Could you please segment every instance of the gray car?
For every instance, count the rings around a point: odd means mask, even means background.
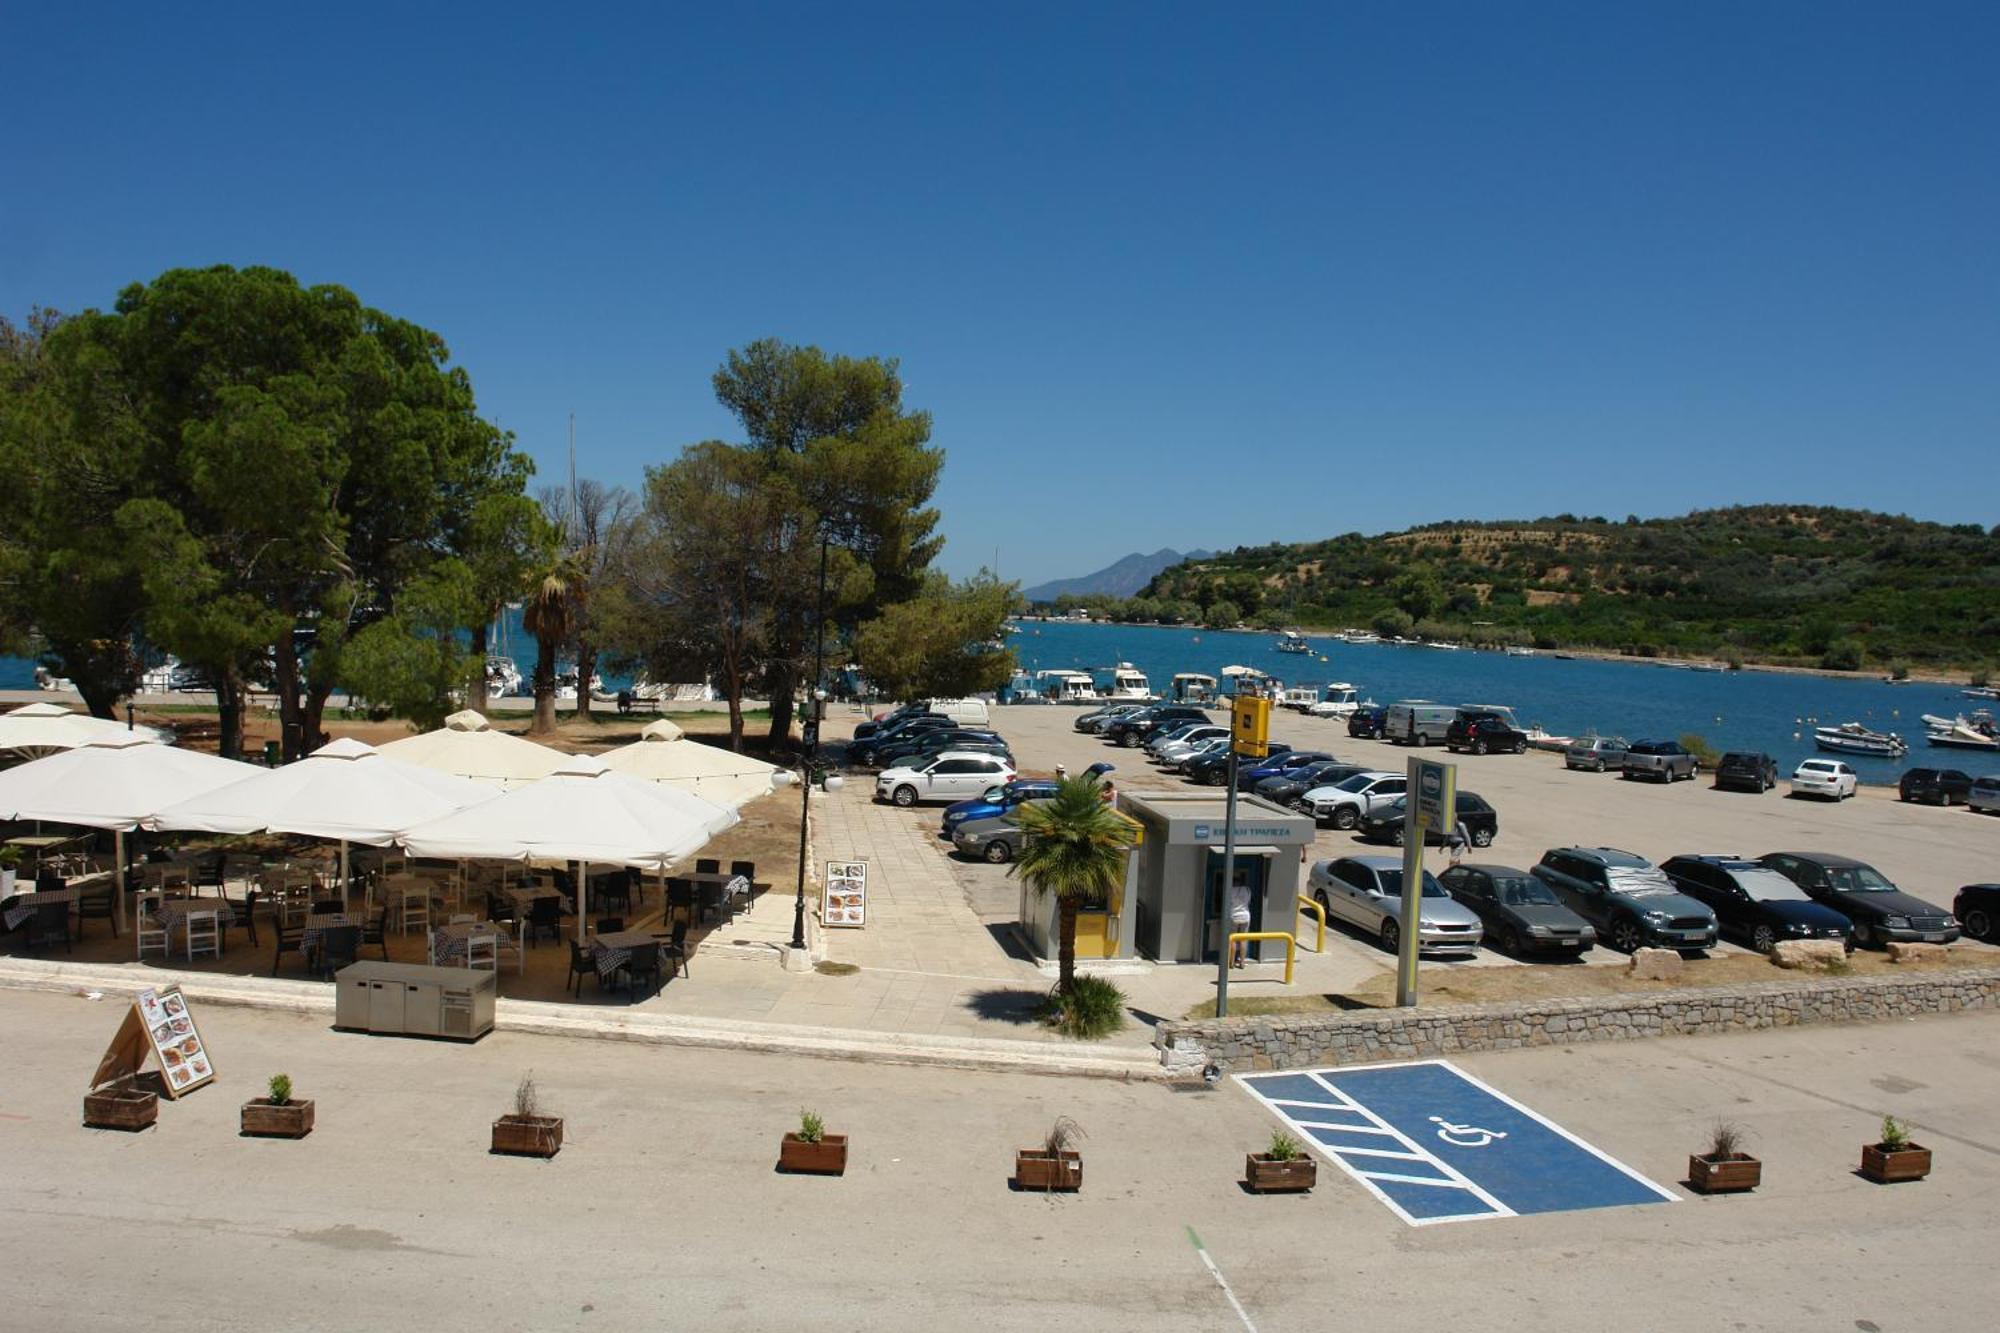
[[[1567,769],[1600,772],[1622,768],[1629,743],[1626,738],[1597,736],[1579,737],[1565,749],[1565,765]]]
[[[1013,823],[1011,813],[962,823],[954,832],[952,840],[955,849],[961,855],[995,864],[1006,864],[1017,855],[1025,844],[1025,836],[1018,824]]]
[[[1705,904],[1678,891],[1664,873],[1644,858],[1615,848],[1549,849],[1531,873],[1550,887],[1562,902],[1595,927],[1600,938],[1628,954],[1643,945],[1679,950],[1712,949],[1719,935],[1716,914]]]
[[[1342,920],[1376,935],[1385,949],[1394,953],[1400,948],[1402,876],[1402,858],[1382,855],[1365,855],[1315,862],[1310,871],[1308,892],[1331,920]],[[1453,898],[1429,872],[1424,872],[1419,907],[1419,948],[1421,952],[1471,957],[1476,951],[1483,933],[1479,916]]]

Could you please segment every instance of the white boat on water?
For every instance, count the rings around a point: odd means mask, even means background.
[[[1850,722],[1836,726],[1825,726],[1815,729],[1815,743],[1818,749],[1827,752],[1894,758],[1906,754],[1908,747],[1901,737],[1893,733],[1876,732],[1857,722]]]
[[[1986,751],[2000,751],[2000,725],[1996,725],[1993,714],[1986,710],[1977,710],[1969,717],[1961,716],[1949,719],[1933,715],[1922,715],[1928,743],[1933,746]]]
[[[1966,697],[1993,700],[2000,700],[2000,688],[1985,686],[1972,686],[1963,690],[1962,694]]]
[[[1133,701],[1150,702],[1156,698],[1147,677],[1129,662],[1119,662],[1115,666],[1096,669],[1091,673],[1100,697],[1114,702]]]
[[[1306,709],[1309,715],[1319,717],[1346,718],[1355,712],[1361,705],[1356,687],[1346,682],[1334,682],[1320,687],[1319,698]]]
[[[485,673],[489,694],[505,697],[522,693],[523,676],[512,658],[497,654],[487,656],[485,663]]]
[[[1362,631],[1352,631],[1338,636],[1346,644],[1361,646],[1378,644],[1382,641],[1380,637],[1373,633]]]
[[[1512,657],[1535,657],[1535,649],[1526,646],[1512,645],[1504,648],[1504,655]]]
[[[1065,669],[1047,669],[1035,673],[1036,690],[1041,697],[1058,704],[1079,704],[1096,701],[1101,697],[1089,672]]]
[[[1277,652],[1295,654],[1307,654],[1311,652],[1311,648],[1303,634],[1296,630],[1285,630],[1280,633],[1275,648]]]

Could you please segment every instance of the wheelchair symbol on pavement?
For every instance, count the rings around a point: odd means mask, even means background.
[[[1429,1121],[1440,1126],[1436,1136],[1444,1142],[1453,1146],[1468,1148],[1478,1148],[1489,1146],[1493,1141],[1507,1137],[1505,1131],[1491,1131],[1476,1126],[1455,1124],[1436,1116],[1430,1116]]]

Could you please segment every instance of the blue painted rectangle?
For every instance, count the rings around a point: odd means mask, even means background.
[[[1675,1196],[1532,1111],[1444,1061],[1237,1076],[1240,1083],[1286,1122],[1294,1133],[1344,1169],[1412,1224],[1673,1201]]]

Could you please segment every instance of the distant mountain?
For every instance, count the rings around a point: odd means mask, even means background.
[[[1182,553],[1171,549],[1163,549],[1151,554],[1133,553],[1102,569],[1081,577],[1053,580],[1024,590],[1024,596],[1032,602],[1051,602],[1063,594],[1129,597],[1138,593],[1161,572],[1187,561],[1208,559],[1215,553],[1199,550]]]

